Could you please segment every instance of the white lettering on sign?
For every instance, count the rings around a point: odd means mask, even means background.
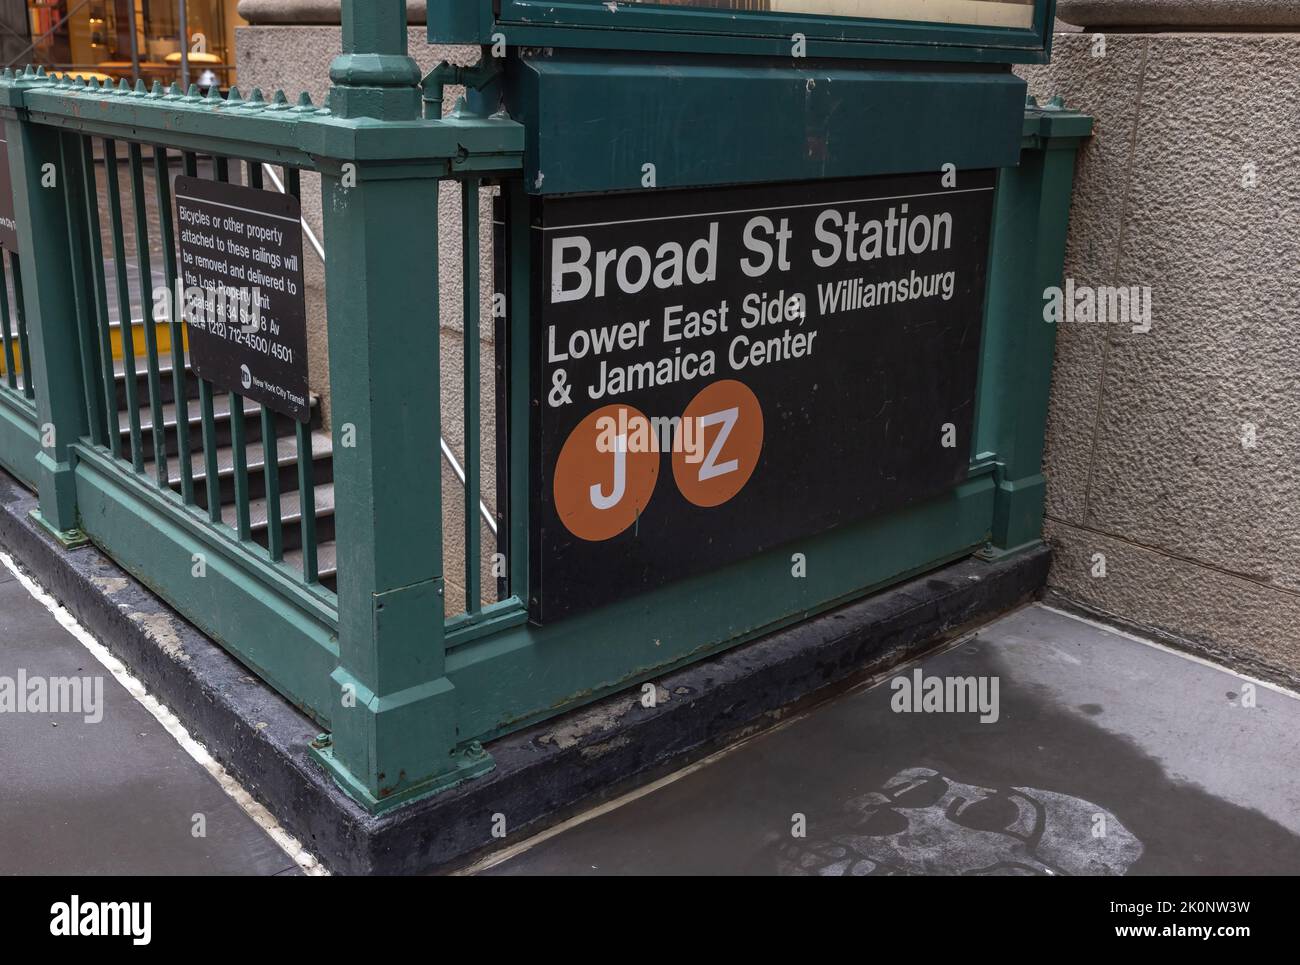
[[[737,471],[739,467],[739,460],[732,459],[720,464],[716,461],[724,447],[739,416],[739,408],[731,407],[721,411],[708,413],[699,417],[700,428],[705,429],[715,425],[722,425],[702,463],[697,477],[700,482]]]
[[[550,239],[550,302],[554,304],[606,297],[610,294],[637,295],[650,289],[666,290],[715,282],[718,276],[719,221],[711,221],[704,237],[663,242],[652,252],[650,246],[634,244],[621,248],[597,249],[585,234],[569,233]],[[951,249],[953,242],[953,215],[947,211],[919,215],[909,214],[909,203],[889,207],[883,219],[861,218],[850,201],[822,210],[813,221],[813,244],[808,250],[814,265],[825,270],[843,263],[869,262],[884,258],[916,255]],[[746,222],[739,238],[744,251],[736,263],[746,277],[753,279],[792,271],[791,252],[796,235],[789,218],[757,214]]]
[[[665,290],[689,284],[697,285],[715,281],[717,276],[718,222],[712,222],[706,236],[690,243],[688,247],[674,240],[661,244],[652,256],[648,248],[636,245],[621,249],[595,251],[587,238],[581,235],[557,237],[552,240],[551,302],[558,303],[581,300],[591,295],[599,299],[607,294],[612,266],[617,289],[625,294],[639,294],[652,282],[655,288]]]
[[[592,506],[598,510],[607,510],[616,506],[621,502],[626,491],[627,439],[626,435],[618,435],[613,451],[614,460],[613,469],[613,487],[610,493],[606,494],[599,483],[590,485],[590,498]]]

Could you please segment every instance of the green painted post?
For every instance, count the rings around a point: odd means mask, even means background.
[[[1025,139],[1019,166],[1002,170],[998,184],[991,254],[975,452],[997,456],[997,489],[988,556],[999,555],[1037,542],[1041,537],[1045,490],[1042,461],[1056,332],[1055,325],[1044,320],[1045,290],[1061,284],[1075,161],[1078,147],[1091,131],[1092,118],[1065,110],[1058,100],[1042,110],[1032,103],[1026,114]]]
[[[88,416],[82,376],[77,304],[69,268],[72,261],[67,220],[66,173],[60,163],[60,132],[55,128],[35,125],[18,118],[6,121],[15,210],[21,255],[21,281],[28,327],[41,449],[35,458],[40,521],[67,544],[85,541],[79,529],[75,492],[73,444],[89,431]],[[43,77],[28,76],[19,82],[43,86],[49,82]]]
[[[342,52],[331,64],[330,77],[333,84],[329,97],[329,107],[334,114],[345,117],[371,117],[389,120],[403,120],[421,116],[420,69],[407,52],[407,16],[405,0],[341,0]]]
[[[330,713],[332,734],[316,752],[346,791],[375,811],[489,770],[493,761],[476,742],[460,745],[456,692],[445,671],[441,505],[437,240],[439,182],[445,164],[395,161],[324,162],[323,166],[328,315],[339,558],[339,666],[333,675],[341,705]],[[405,53],[404,5],[394,0],[361,14],[357,4],[344,3],[345,55],[370,64],[359,39],[381,46],[383,64]],[[335,87],[330,105],[409,107],[411,117],[419,117],[418,72],[411,72],[406,91],[390,85],[381,92]],[[387,43],[399,22],[401,45]]]

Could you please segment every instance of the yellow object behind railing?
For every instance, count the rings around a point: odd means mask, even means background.
[[[145,324],[141,319],[133,319],[131,326],[131,340],[135,358],[140,359],[145,357],[147,351]],[[154,322],[157,349],[160,356],[171,351],[172,346],[170,324],[165,322]],[[123,356],[123,335],[121,325],[113,324],[110,329],[110,341],[113,360],[121,360]],[[183,335],[183,348],[187,348],[188,339]]]

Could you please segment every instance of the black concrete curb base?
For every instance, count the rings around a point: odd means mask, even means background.
[[[130,668],[175,713],[194,736],[314,854],[336,873],[415,873],[451,869],[686,764],[787,717],[789,713],[933,647],[1034,597],[1044,587],[1051,552],[1044,546],[995,562],[964,560],[658,679],[658,705],[643,709],[637,687],[489,744],[497,768],[483,777],[375,818],[348,799],[306,753],[315,725],[93,546],[66,552],[30,518],[35,499],[0,471],[0,544]],[[505,815],[509,837],[492,838],[493,814]]]

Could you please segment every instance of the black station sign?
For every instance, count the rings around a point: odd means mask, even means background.
[[[198,375],[224,390],[233,391],[304,423],[310,417],[303,252],[299,200],[291,196],[226,183],[182,176],[175,179],[176,229],[181,254],[174,296],[187,325],[192,364]]]
[[[538,623],[561,618],[785,544],[798,553],[798,539],[943,493],[966,478],[969,465],[995,173],[932,174],[731,188],[539,199],[533,202],[533,399],[529,615]]]

